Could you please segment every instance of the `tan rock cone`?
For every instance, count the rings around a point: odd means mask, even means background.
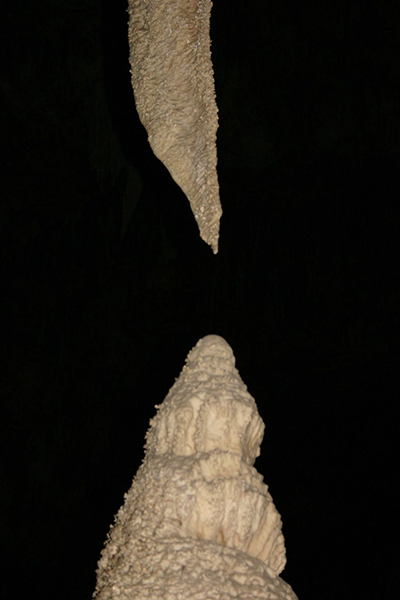
[[[216,140],[218,121],[210,46],[210,24],[211,0],[129,0],[129,39],[132,82],[137,110],[141,121],[147,131],[149,142],[154,153],[164,164],[188,198],[203,240],[210,244],[215,254],[218,250],[219,223],[222,212],[219,196],[219,187],[216,168],[217,163]]]
[[[212,335],[201,339],[189,354],[184,368],[151,422],[147,433],[145,457],[112,527],[98,566],[95,600],[179,600],[183,599],[212,600],[293,600],[297,598],[291,588],[279,576],[286,562],[281,520],[262,477],[252,465],[259,454],[264,428],[254,400],[239,375],[231,348],[222,337]]]

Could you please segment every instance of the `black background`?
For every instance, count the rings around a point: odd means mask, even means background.
[[[399,299],[397,254],[400,139],[400,10],[397,2],[311,1],[301,3],[216,1],[212,13],[212,48],[220,122],[218,133],[218,168],[223,209],[219,254],[215,256],[200,238],[186,198],[151,151],[136,112],[129,76],[126,3],[121,0],[15,0],[2,10],[1,38],[5,49],[2,75],[1,252],[1,394],[2,416],[1,529],[5,552],[4,598],[88,599],[94,589],[96,564],[109,527],[141,461],[147,424],[182,368],[187,352],[202,336],[215,332],[231,343],[240,373],[256,400],[267,429],[258,462],[282,517],[289,561],[283,575],[301,599],[395,598],[399,588],[399,553],[393,513],[398,502],[394,480],[398,469],[397,438]]]

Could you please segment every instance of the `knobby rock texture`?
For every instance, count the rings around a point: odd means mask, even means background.
[[[199,341],[189,354],[184,368],[151,422],[146,438],[145,457],[112,527],[98,566],[95,600],[177,600],[183,598],[226,600],[234,599],[293,600],[297,598],[290,587],[279,576],[286,562],[280,515],[275,508],[267,486],[253,465],[259,453],[265,427],[253,398],[249,393],[236,368],[233,352],[225,340],[217,335],[209,335]]]
[[[216,136],[218,125],[218,111],[215,98],[215,90],[210,48],[210,26],[211,0],[181,0],[172,2],[167,0],[129,0],[129,39],[132,82],[137,110],[141,121],[147,132],[149,142],[154,153],[165,165],[173,178],[187,196],[200,231],[201,238],[212,247],[214,253],[218,252],[219,223],[222,212],[219,196],[219,187],[216,168],[217,163]]]

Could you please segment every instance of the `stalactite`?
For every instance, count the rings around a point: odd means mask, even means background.
[[[218,250],[219,224],[222,212],[219,196],[219,187],[216,168],[217,164],[216,137],[218,119],[210,45],[210,26],[211,0],[129,0],[129,35],[131,74],[136,106],[140,119],[148,134],[149,142],[154,153],[165,165],[173,178],[187,196],[200,231],[200,237],[211,246],[215,254]]]

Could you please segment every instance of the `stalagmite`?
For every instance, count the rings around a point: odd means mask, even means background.
[[[286,562],[281,520],[262,477],[253,466],[263,438],[264,425],[253,399],[239,375],[232,350],[222,337],[211,335],[200,340],[188,355],[184,368],[151,422],[146,438],[145,457],[117,515],[99,562],[97,573],[96,600],[282,600],[294,600],[298,597],[279,576]]]
[[[131,74],[136,106],[140,119],[148,134],[149,142],[154,153],[164,164],[188,198],[203,240],[210,244],[215,254],[218,250],[219,223],[222,212],[219,197],[219,187],[216,168],[217,163],[216,136],[218,120],[210,46],[210,24],[211,0],[129,0],[129,35]]]

